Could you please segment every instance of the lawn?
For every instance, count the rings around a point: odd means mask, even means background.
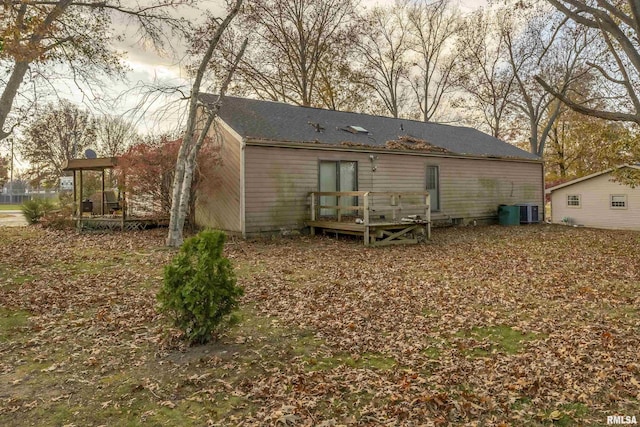
[[[0,211],[15,210],[21,210],[22,206],[23,205],[9,204],[0,204]]]
[[[640,257],[640,233],[543,226],[434,229],[432,241],[417,246],[365,248],[360,241],[305,237],[254,241],[229,241],[226,251],[246,292],[234,325],[213,344],[185,349],[163,315],[157,313],[155,296],[161,284],[162,268],[174,253],[163,247],[163,230],[108,235],[64,233],[34,228],[0,228],[0,425],[169,425],[317,425],[435,425],[561,425],[605,425],[607,415],[640,416]]]

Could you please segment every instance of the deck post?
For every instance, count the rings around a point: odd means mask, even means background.
[[[430,193],[426,192],[428,193],[425,196],[425,215],[427,231],[427,239],[430,240],[431,238],[431,218],[430,197]]]
[[[369,192],[366,192],[363,197],[364,225],[364,245],[369,247],[370,241],[370,228],[369,223],[370,223],[369,200]]]
[[[311,221],[315,221],[316,219],[316,206],[315,197],[316,197],[314,192],[310,192],[311,201],[310,205],[311,213]],[[315,228],[314,226],[310,226],[310,234],[311,236],[315,236]]]

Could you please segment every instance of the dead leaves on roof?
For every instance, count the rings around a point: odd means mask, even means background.
[[[442,147],[432,144],[425,140],[409,136],[402,136],[395,140],[385,142],[385,147],[389,149],[398,150],[411,150],[435,153],[452,153],[452,152]]]
[[[343,141],[340,145],[345,147],[366,148],[373,150],[381,150],[385,149],[389,150],[410,151],[408,150],[434,153],[451,154],[452,152],[442,147],[432,144],[425,140],[409,136],[401,136],[396,140],[385,141],[384,146],[377,146],[372,144],[368,144],[350,141]]]

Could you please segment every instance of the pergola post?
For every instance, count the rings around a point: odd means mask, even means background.
[[[76,172],[74,169],[73,174],[73,201],[74,211],[74,215],[77,216],[78,212],[77,207],[78,209],[77,196],[77,187],[76,176]]]
[[[81,229],[82,225],[82,221],[83,211],[82,207],[83,185],[83,172],[81,168],[79,171],[79,178],[78,182],[79,186],[78,192],[79,191],[77,202],[77,228]]]
[[[105,189],[105,169],[102,169],[102,178],[101,193],[102,197],[101,206],[101,215],[104,216],[105,212],[105,211],[104,207],[106,202]]]

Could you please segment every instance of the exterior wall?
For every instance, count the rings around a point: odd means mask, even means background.
[[[218,121],[217,127],[212,125],[211,135],[217,132],[221,134],[216,136],[219,141],[223,141],[220,149],[221,163],[213,170],[209,172],[207,178],[212,180],[212,188],[197,193],[195,222],[198,226],[215,228],[235,233],[241,233],[241,169],[242,147],[241,139]]]
[[[309,192],[318,191],[319,161],[324,160],[358,161],[358,191],[424,191],[426,186],[426,165],[439,166],[441,210],[433,213],[432,218],[460,218],[466,221],[477,219],[496,218],[499,204],[537,203],[541,216],[543,211],[543,166],[540,162],[505,161],[486,159],[467,159],[405,154],[391,154],[375,152],[275,147],[270,147],[248,144],[245,149],[246,233],[271,232],[283,232],[304,227],[304,221],[309,219]],[[370,160],[370,155],[377,156],[375,160]]]
[[[633,189],[612,181],[612,174],[605,174],[555,190],[551,193],[552,223],[562,223],[563,218],[570,218],[570,224],[574,224],[597,228],[640,230],[640,188]],[[627,209],[610,208],[610,196],[627,194]],[[576,207],[567,206],[567,195],[579,195],[581,200],[581,207]]]

